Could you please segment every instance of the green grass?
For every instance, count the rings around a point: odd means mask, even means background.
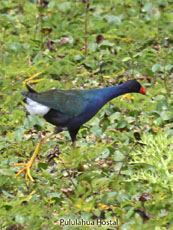
[[[0,226],[1,230],[27,229],[62,229],[59,223],[59,219],[80,219],[94,221],[98,218],[105,220],[118,220],[117,229],[125,230],[142,229],[166,230],[173,229],[172,206],[172,171],[173,103],[172,85],[173,81],[172,68],[172,2],[168,0],[136,1],[101,1],[89,0],[87,27],[88,47],[87,55],[84,50],[85,38],[85,4],[80,1],[50,0],[47,7],[38,5],[36,1],[18,1],[7,0],[1,1],[0,12],[0,43],[1,47],[0,58],[0,183]],[[46,136],[53,130],[53,126],[36,116],[30,116],[26,119],[23,97],[20,92],[25,90],[24,81],[35,75],[29,82],[37,91],[44,91],[55,88],[63,89],[82,88],[92,88],[110,86],[136,77],[147,90],[147,96],[133,94],[127,97],[116,98],[105,106],[95,117],[81,128],[78,134],[75,151],[71,146],[69,134],[64,132],[53,137],[42,146],[31,172],[34,179],[33,183],[24,179],[23,174],[15,179],[15,174],[20,168],[12,166],[14,162],[26,162],[32,154],[37,143],[39,130]],[[115,229],[115,226],[64,226],[63,229]],[[61,154],[49,162],[47,156],[57,145]],[[62,44],[62,37],[68,37],[67,43]],[[97,43],[99,34],[103,36],[103,40]],[[80,170],[80,164],[84,164],[85,171]]]

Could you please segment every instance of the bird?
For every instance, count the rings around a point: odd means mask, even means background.
[[[55,89],[39,93],[33,89],[30,85],[26,84],[28,90],[20,93],[25,97],[24,102],[26,103],[25,107],[30,114],[36,114],[40,115],[48,122],[55,126],[54,132],[45,137],[40,138],[33,154],[30,160],[26,163],[14,163],[14,166],[24,166],[16,175],[17,178],[22,172],[25,172],[25,178],[29,178],[32,182],[34,180],[31,175],[30,170],[42,144],[53,135],[61,132],[66,130],[69,132],[73,146],[76,140],[77,134],[81,126],[95,116],[100,109],[108,102],[114,98],[123,95],[127,93],[139,93],[144,95],[146,94],[146,90],[138,81],[134,80],[129,80],[119,85],[111,86],[102,88],[90,89],[79,89],[65,90]]]

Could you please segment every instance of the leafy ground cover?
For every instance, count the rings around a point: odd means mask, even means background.
[[[173,229],[172,171],[173,155],[173,96],[172,92],[173,78],[172,74],[173,46],[172,34],[173,28],[171,22],[173,18],[172,10],[173,6],[171,0],[134,1],[100,0],[80,1],[52,0],[48,1],[24,0],[17,1],[7,0],[2,0],[0,6],[0,22],[1,26],[0,41],[1,45],[0,60],[0,164],[0,228],[9,230],[20,229],[113,229],[131,230],[136,229],[152,229],[159,230]],[[147,89],[147,96],[137,95],[127,95],[116,99],[108,104],[90,121],[81,128],[78,137],[76,149],[72,149],[68,133],[64,132],[50,139],[41,149],[37,160],[33,167],[32,174],[35,180],[33,184],[20,176],[17,180],[14,176],[18,169],[13,166],[12,162],[25,162],[32,154],[38,138],[39,130],[44,135],[50,133],[54,127],[35,115],[27,117],[21,93],[27,81],[38,91],[44,91],[54,88],[66,89],[73,88],[90,88],[110,86],[134,78],[138,79]],[[118,226],[99,225],[81,226],[60,226],[60,218],[66,220],[70,219],[97,220],[118,220]],[[80,164],[84,165],[86,171],[81,171]],[[56,157],[50,160],[52,156]]]

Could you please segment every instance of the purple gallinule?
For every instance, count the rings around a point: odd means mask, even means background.
[[[25,177],[33,181],[33,179],[30,173],[30,169],[36,157],[41,145],[49,138],[54,134],[60,133],[65,130],[68,130],[72,141],[74,143],[76,139],[76,136],[81,126],[92,118],[106,103],[114,98],[127,93],[138,93],[145,94],[146,92],[145,88],[141,84],[135,80],[130,80],[119,85],[108,87],[95,89],[83,90],[52,90],[40,93],[37,92],[28,85],[27,84],[28,92],[22,92],[22,94],[25,98],[26,106],[27,111],[31,114],[39,114],[43,116],[48,122],[56,126],[54,132],[48,136],[40,139],[32,156],[30,160],[26,163],[15,163],[14,166],[25,166],[16,175],[16,177],[25,171]]]

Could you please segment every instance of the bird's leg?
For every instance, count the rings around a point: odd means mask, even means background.
[[[73,149],[77,148],[76,147],[75,141],[73,141],[72,144]]]
[[[83,164],[79,163],[79,166],[78,166],[81,171],[86,171],[86,170]],[[76,147],[75,141],[72,141],[72,146],[75,151]]]
[[[24,168],[19,171],[16,175],[15,177],[18,177],[21,173],[25,171],[25,178],[29,178],[31,181],[35,181],[34,180],[31,175],[30,172],[30,168],[31,168],[34,161],[35,160],[39,150],[42,144],[53,135],[55,134],[53,133],[52,133],[46,137],[40,137],[40,139],[31,158],[27,163],[14,163],[14,166],[24,166]]]

